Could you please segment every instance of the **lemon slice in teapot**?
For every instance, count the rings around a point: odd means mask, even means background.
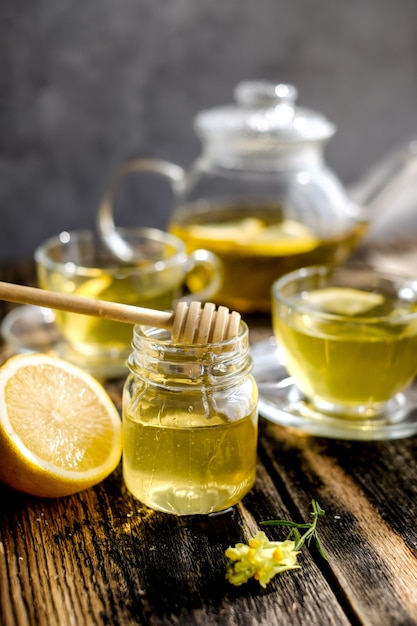
[[[251,241],[251,249],[256,249],[257,254],[285,254],[306,252],[315,249],[318,244],[318,240],[307,226],[295,220],[283,220],[282,222],[272,225],[266,226],[253,237]]]
[[[194,225],[190,226],[189,231],[190,236],[195,240],[196,239],[206,242],[218,242],[234,244],[234,245],[250,240],[264,230],[264,222],[257,218],[246,218],[241,220],[206,224],[207,225]]]

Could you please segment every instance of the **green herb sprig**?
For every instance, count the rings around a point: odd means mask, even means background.
[[[297,523],[292,521],[282,520],[271,520],[259,522],[263,525],[268,526],[281,526],[288,527],[291,529],[287,537],[287,539],[293,538],[295,542],[295,549],[299,550],[306,542],[308,546],[313,538],[317,549],[322,557],[327,560],[327,557],[323,550],[317,531],[317,525],[319,518],[325,515],[325,510],[323,510],[317,502],[313,499],[311,503],[312,509],[311,515],[313,519],[311,523]],[[307,529],[304,533],[300,534],[299,530],[302,530]]]

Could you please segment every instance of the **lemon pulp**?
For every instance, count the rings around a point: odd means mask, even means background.
[[[101,384],[85,372],[62,360],[39,354],[13,356],[0,369],[0,453],[2,460],[0,467],[0,480],[15,489],[34,495],[57,497],[76,492],[98,483],[111,473],[119,463],[121,455],[121,421],[117,409]]]

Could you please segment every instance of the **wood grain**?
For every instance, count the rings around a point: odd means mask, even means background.
[[[132,497],[124,487],[121,467],[98,486],[65,499],[32,498],[0,486],[0,625],[5,626],[136,626],[346,626],[409,626],[417,624],[417,526],[414,519],[417,499],[417,438],[378,443],[336,441],[308,436],[294,430],[274,425],[261,418],[257,483],[240,505],[219,515],[180,518],[151,511]],[[282,518],[303,521],[309,520],[311,499],[316,498],[327,514],[319,521],[319,532],[329,561],[323,560],[313,546],[303,548],[300,558],[301,569],[276,577],[264,591],[255,580],[236,588],[225,580],[225,548],[239,541],[246,541],[259,527],[262,520]],[[270,320],[266,317],[248,319],[253,342],[270,334]],[[31,283],[34,279],[32,265],[3,271],[2,278]],[[120,411],[123,380],[111,380],[105,385]],[[284,539],[286,530],[276,527],[262,527],[271,539]],[[9,357],[9,348],[2,346],[0,360]],[[9,307],[0,303],[0,313],[4,314]]]
[[[280,479],[284,479],[285,488],[299,506],[315,497],[327,512],[323,522],[323,544],[329,559],[329,567],[346,595],[349,609],[364,624],[414,624],[417,616],[417,601],[415,593],[417,586],[417,553],[415,549],[417,534],[409,512],[415,497],[411,499],[402,489],[403,478],[417,475],[416,456],[411,465],[402,463],[397,451],[411,447],[417,452],[417,440],[413,438],[397,442],[379,442],[375,443],[337,442],[307,436],[267,423],[261,437],[266,456]],[[396,474],[401,479],[397,482],[394,478]],[[405,453],[410,462],[410,453]],[[417,486],[414,478],[414,490]]]

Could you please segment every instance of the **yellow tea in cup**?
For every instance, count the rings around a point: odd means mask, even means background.
[[[176,300],[183,296],[186,282],[195,271],[201,279],[198,283],[202,288],[212,285],[215,292],[218,285],[218,268],[215,256],[208,252],[202,262],[202,255],[188,255],[182,242],[174,236],[156,229],[140,228],[118,231],[135,251],[135,260],[130,263],[125,263],[116,258],[91,231],[65,232],[48,240],[37,249],[35,253],[39,286],[45,289],[85,297],[162,310],[171,309]],[[111,376],[127,372],[126,359],[129,353],[133,332],[132,325],[68,312],[56,311],[56,321],[65,340],[59,348],[62,356],[97,375]],[[199,300],[199,291],[192,296]]]
[[[273,319],[274,333],[285,354],[285,365],[303,394],[316,409],[326,414],[350,418],[375,418],[389,415],[391,400],[410,385],[417,372],[417,282],[405,278],[388,276],[369,270],[342,268],[334,270],[322,267],[312,267],[288,274],[273,284]]]

